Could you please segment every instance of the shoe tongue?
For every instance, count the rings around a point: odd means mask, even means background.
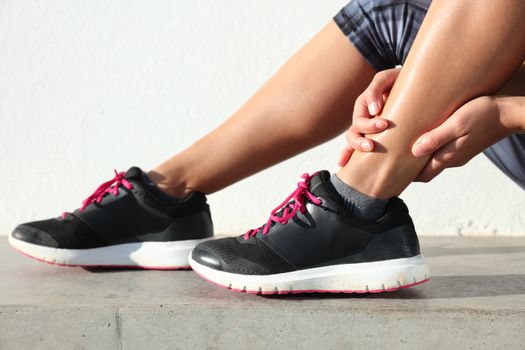
[[[140,179],[141,176],[143,172],[142,171],[139,167],[133,166],[126,171],[125,176],[126,179]]]
[[[332,193],[331,188],[330,176],[330,172],[326,171],[327,170],[322,170],[312,177],[309,184],[309,190],[314,196],[319,197],[325,197]]]

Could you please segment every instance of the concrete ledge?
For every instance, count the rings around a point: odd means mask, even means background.
[[[22,256],[8,247],[7,240],[2,236],[0,243],[0,349],[222,349],[270,348],[331,349],[377,348],[406,349],[521,349],[525,347],[525,238],[422,238],[423,252],[430,265],[433,280],[412,289],[373,295],[298,295],[265,297],[229,292],[208,284],[190,271],[93,270],[58,267],[36,262]]]

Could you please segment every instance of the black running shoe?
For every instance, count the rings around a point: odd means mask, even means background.
[[[116,173],[115,177],[99,186],[96,191],[83,202],[82,207],[71,213],[63,213],[61,217],[18,225],[8,239],[12,246],[24,254],[41,261],[65,266],[118,267],[134,267],[148,269],[170,269],[189,268],[188,257],[192,249],[199,243],[213,236],[213,228],[209,208],[204,194],[194,193],[184,199],[177,199],[162,192],[138,167],[132,167],[126,172]]]
[[[414,226],[404,202],[397,198],[390,200],[385,215],[373,222],[363,222],[353,217],[343,207],[342,199],[330,183],[330,175],[326,170],[312,176],[303,175],[304,181],[298,183],[298,187],[283,203],[273,210],[267,223],[258,229],[251,230],[242,236],[225,238],[203,242],[194,249],[190,258],[190,264],[194,271],[210,282],[235,291],[262,294],[320,292],[364,293],[390,291],[417,285],[430,279],[428,269],[421,254]]]

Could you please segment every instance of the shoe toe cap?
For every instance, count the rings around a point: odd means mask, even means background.
[[[216,270],[223,270],[223,263],[221,258],[215,252],[205,245],[201,243],[194,248],[192,252],[192,259],[199,264],[212,268]]]
[[[43,246],[56,248],[58,245],[57,241],[48,233],[40,229],[33,227],[28,224],[22,224],[17,226],[13,232],[12,237],[19,240],[29,243]]]

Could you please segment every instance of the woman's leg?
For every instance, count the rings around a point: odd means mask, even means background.
[[[523,61],[525,54],[525,3],[517,0],[501,1],[469,1],[435,0],[430,7],[405,64],[385,106],[383,116],[391,121],[392,127],[386,132],[371,137],[378,145],[375,153],[356,153],[337,175],[347,184],[361,192],[374,197],[387,198],[399,195],[420,172],[427,159],[413,157],[410,150],[413,143],[422,133],[438,125],[462,104],[476,96],[493,93],[507,80]]]
[[[372,68],[332,21],[281,68],[252,98],[224,123],[184,151],[161,164],[148,174],[165,191],[177,196],[182,196],[195,190],[206,193],[211,193],[334,137],[350,125],[352,108],[356,97],[364,90],[376,71]]]

